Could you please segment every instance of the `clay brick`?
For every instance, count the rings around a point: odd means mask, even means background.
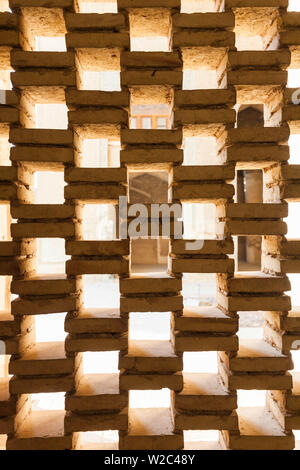
[[[108,201],[108,204],[115,200],[117,203],[120,196],[126,196],[126,190],[125,186],[118,185],[92,184],[82,184],[78,183],[80,184],[66,186],[64,191],[66,199],[77,199],[81,201],[100,200],[103,202]]]
[[[123,145],[129,144],[130,145],[136,145],[140,144],[145,145],[153,145],[157,144],[162,145],[178,145],[182,143],[182,131],[178,130],[147,130],[121,129],[121,141]]]
[[[163,149],[147,148],[141,149],[135,148],[128,150],[121,150],[120,154],[120,158],[121,164],[147,164],[149,165],[157,163],[183,163],[183,151],[179,149]]]
[[[66,297],[51,299],[42,299],[38,297],[35,299],[30,300],[20,299],[15,299],[11,304],[11,310],[14,315],[34,315],[43,314],[56,313],[75,310],[77,305],[76,301],[76,297],[72,296],[66,296]]]
[[[94,91],[84,90],[80,90],[66,89],[66,102],[68,106],[83,106],[81,107],[90,106],[88,107],[96,106],[103,107],[101,106],[118,107],[129,107],[129,93],[125,91],[117,92]]]
[[[98,124],[107,123],[116,124],[120,123],[123,124],[127,124],[128,119],[128,115],[126,111],[112,108],[108,109],[104,109],[98,110],[90,109],[82,109],[78,111],[71,111],[68,113],[69,119],[70,124]]]
[[[67,205],[36,204],[32,205],[26,204],[28,205],[11,206],[11,214],[14,219],[69,219],[75,217],[75,206]]]
[[[221,310],[215,307],[190,307],[183,310],[183,316],[175,316],[175,329],[183,332],[185,331],[194,332],[209,333],[207,332],[216,333],[233,334],[237,332],[238,328],[238,322],[237,318],[233,318],[225,315]]]
[[[48,69],[40,69],[36,71],[21,71],[15,72],[11,74],[11,79],[13,86],[17,87],[36,86],[76,86],[76,76],[75,72],[71,71],[64,71],[56,70],[54,74],[53,71],[48,71]]]
[[[117,240],[113,241],[66,241],[66,254],[76,256],[124,256],[129,254],[129,240]]]
[[[178,293],[182,288],[182,284],[181,279],[173,277],[166,276],[162,276],[155,274],[151,275],[149,274],[145,277],[141,275],[134,275],[132,274],[130,278],[120,278],[120,290],[121,294],[126,295],[138,294],[161,293]]]
[[[130,44],[130,39],[128,33],[124,33],[89,32],[73,32],[66,35],[66,42],[67,48],[105,48],[112,47],[129,48]],[[0,38],[1,41],[1,35]]]
[[[173,15],[173,26],[179,28],[215,29],[233,28],[235,24],[235,17],[233,12],[221,12],[216,13],[215,12],[211,13],[202,13],[186,14],[182,13]]]
[[[76,293],[76,279],[69,279],[64,275],[54,274],[52,275],[42,275],[37,276],[24,280],[16,280],[12,281],[11,288],[11,292],[15,294],[22,295],[36,295],[38,292],[38,295],[58,295]]]
[[[31,223],[11,224],[11,231],[13,238],[38,238],[36,237],[45,238],[62,238],[71,237],[75,236],[75,225],[71,222],[47,222],[43,223]]]
[[[66,317],[65,326],[65,331],[73,334],[104,333],[118,333],[127,331],[127,323],[125,319],[120,318],[120,313],[118,309],[108,309],[100,308],[98,309],[84,309],[80,310],[78,316],[75,316],[71,314]]]
[[[11,151],[10,157],[12,161],[44,162],[48,162],[52,164],[59,163],[72,163],[74,159],[74,152],[72,148],[56,147],[26,146],[19,145],[12,148]]]
[[[14,144],[53,145],[62,145],[71,146],[73,143],[73,132],[69,130],[63,130],[41,129],[15,129],[10,129],[10,134],[9,141]]]
[[[227,47],[234,46],[235,40],[234,33],[225,31],[205,31],[201,32],[187,31],[182,32],[175,32],[173,36],[173,47],[199,47],[203,46],[218,47]]]
[[[101,259],[95,260],[81,260],[68,260],[66,263],[66,270],[67,274],[75,275],[88,274],[115,274],[122,273],[126,274],[128,271],[128,261],[125,259],[115,259],[105,260]]]
[[[72,52],[42,52],[13,50],[11,53],[11,65],[15,68],[25,68],[29,67],[46,68],[64,68],[75,67],[75,54]],[[55,74],[57,73],[55,70]]]
[[[120,14],[112,14],[108,13],[99,15],[100,14],[92,14],[67,13],[65,16],[66,26],[68,31],[81,30],[85,30],[89,29],[91,30],[114,29],[121,28],[125,26],[125,19],[124,15]]]

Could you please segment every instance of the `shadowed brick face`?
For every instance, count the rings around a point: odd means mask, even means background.
[[[300,430],[300,373],[294,372],[291,351],[294,341],[300,341],[300,311],[291,307],[289,273],[300,273],[300,239],[286,240],[288,203],[300,201],[300,165],[289,165],[289,133],[299,133],[300,107],[292,101],[293,89],[287,88],[288,67],[300,69],[300,13],[288,11],[288,0],[210,0],[210,12],[185,13],[179,0],[117,0],[117,13],[83,13],[80,0],[9,0],[10,11],[0,11],[0,75],[3,74],[0,109],[0,136],[7,146],[0,155],[0,203],[10,205],[11,237],[0,242],[0,276],[12,278],[6,293],[8,307],[0,312],[0,356],[5,344],[7,372],[0,376],[0,449],[84,449],[82,434],[93,431],[117,431],[116,449],[188,449],[184,431],[219,431],[217,448],[239,450],[287,450],[295,448],[294,430]],[[171,234],[167,274],[137,276],[131,273],[132,240],[87,241],[83,239],[82,206],[88,203],[118,204],[119,196],[129,196],[129,171],[163,170],[169,173],[169,203],[208,203],[216,205],[216,240],[205,240],[203,248],[189,251],[184,240],[175,239]],[[106,308],[101,305],[101,289],[98,293],[99,307],[87,310],[83,303],[83,275],[115,275],[119,284],[120,308]],[[186,307],[182,293],[182,276],[190,273],[216,274],[217,286],[216,306]],[[129,338],[130,313],[171,313],[170,340],[137,340]],[[120,168],[84,168],[83,140],[108,137],[121,143]],[[167,103],[173,109],[170,129],[130,129],[130,109],[132,104]],[[64,239],[67,259],[64,274],[37,275],[37,242],[44,238]],[[33,204],[34,172],[64,171],[64,204]],[[197,135],[216,138],[216,165],[183,166],[183,139]],[[262,272],[236,273],[237,247],[232,237],[259,236],[262,240]],[[241,203],[236,199],[237,169],[263,171],[263,202]],[[35,123],[34,103],[62,103],[68,107],[67,129],[38,128]],[[66,341],[37,342],[35,333],[37,317],[65,313]],[[83,374],[83,353],[117,351],[119,373]],[[130,391],[156,390],[169,389],[171,397],[169,409],[129,408]],[[105,72],[120,70],[120,90],[100,91],[84,87],[84,73],[97,69],[97,62]],[[184,372],[184,353],[216,352],[218,369],[215,373],[197,372]],[[257,127],[237,126],[236,105],[259,104],[264,104],[264,123]],[[207,69],[216,73],[216,88],[184,89],[184,70]],[[258,312],[264,320],[262,339],[239,339],[240,320],[245,312]],[[37,410],[33,405],[32,394],[65,393],[64,410]],[[170,49],[157,52],[132,51],[140,37],[167,36]],[[263,390],[267,396],[264,407],[238,406],[238,390]],[[65,37],[65,51],[45,51],[36,48],[36,37]],[[261,37],[261,50],[238,50],[238,42],[240,37]],[[8,159],[3,163],[2,155],[7,149]]]

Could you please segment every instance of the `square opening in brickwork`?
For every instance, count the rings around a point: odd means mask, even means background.
[[[169,171],[165,170],[142,171],[134,170],[129,170],[128,174],[129,196],[129,200],[130,204],[158,204],[167,203],[168,201]],[[145,214],[140,214],[144,217],[147,217],[146,211]],[[129,216],[136,215],[130,213]]]
[[[9,361],[11,356],[6,354],[5,353],[5,349],[2,344],[1,346],[0,361],[0,380],[2,379],[6,379],[6,381],[9,377]]]
[[[130,29],[131,51],[170,51],[171,25],[170,10],[162,8],[149,9],[145,8],[137,8],[129,11]]]
[[[79,435],[75,450],[119,450],[119,435],[118,431],[108,430],[110,431],[100,431],[84,432],[80,432]]]
[[[253,318],[253,324],[251,324],[250,318],[246,327],[239,327],[239,331],[237,333],[238,336],[240,341],[243,340],[255,339],[256,340],[260,339],[261,341],[263,338],[263,328],[255,326],[258,324],[255,322],[254,315]],[[263,317],[263,312],[258,312],[262,315]],[[244,314],[244,312],[241,312],[240,315]],[[248,312],[251,313],[252,315],[252,312]]]
[[[36,36],[35,41],[35,51],[62,52],[66,52],[66,45],[65,36],[57,37]]]
[[[28,7],[26,8],[22,8],[22,12],[20,24],[21,33],[20,36],[20,41],[22,49],[28,51],[32,50],[39,51],[66,51],[66,44],[65,40],[66,28],[63,12],[63,9],[55,8]]]
[[[0,81],[1,99],[4,94],[6,90],[12,90],[11,74],[13,71],[9,63],[4,63],[3,58],[1,56],[0,63],[1,68],[0,73]],[[1,55],[5,55],[6,50],[2,52],[0,48],[0,53]],[[5,102],[1,101],[0,100],[0,104],[5,104]]]
[[[65,184],[63,171],[34,171],[34,186],[33,190],[34,196],[34,204],[62,204],[65,202],[64,195],[64,188]]]
[[[237,393],[238,403],[238,407],[263,407],[265,406],[266,398],[266,391],[264,390],[238,390]]]
[[[278,26],[279,12],[277,8],[237,8],[235,11],[235,25],[236,43],[237,50],[256,50],[277,49],[279,46],[279,39]]]
[[[292,360],[293,360],[294,368],[293,370],[297,373],[298,372],[300,372],[300,350],[291,350]]]
[[[119,279],[117,275],[83,275],[83,300],[84,308],[119,308],[120,304]]]
[[[215,204],[207,203],[208,204],[194,203],[188,204],[183,202],[182,206],[183,212],[184,236],[185,239],[216,239],[216,208]]]
[[[169,129],[172,127],[173,115],[171,106],[167,104],[160,104],[138,105],[131,105],[130,129],[156,129],[158,130]]]
[[[299,0],[289,0],[288,10],[290,11],[299,12],[300,12],[300,5]]]
[[[111,91],[121,91],[120,78],[120,71],[104,71],[100,72],[94,71],[84,71],[83,74],[82,86],[81,89],[86,90]]]
[[[114,140],[114,138],[106,137],[108,138],[90,139],[84,139],[82,146],[81,162],[81,166],[85,168],[113,168],[120,167],[120,152],[121,146],[119,140]]]
[[[299,151],[300,145],[300,134],[291,134],[289,140],[289,147],[290,153],[289,164],[296,164],[296,165],[300,164],[300,155]]]
[[[83,234],[84,240],[112,240],[116,239],[116,226],[117,216],[116,207],[111,204],[85,204],[83,208],[82,216],[82,220]]]
[[[223,11],[223,1],[221,0],[181,0],[181,12],[184,13],[197,13],[214,12]]]
[[[192,430],[187,431],[183,431],[184,437],[184,450],[221,450],[219,442],[219,431],[211,430],[204,431]]]
[[[10,204],[6,203],[0,203],[0,242],[3,241],[9,241],[11,240],[10,229],[11,218],[10,213]]]
[[[5,434],[0,434],[0,451],[2,451],[6,450],[7,435]]]
[[[242,311],[238,312],[239,316],[239,328],[263,328],[264,324],[264,313],[261,311]]]
[[[242,236],[234,237],[235,244],[237,256],[236,271],[238,272],[259,271],[261,270],[262,244],[262,236]]]
[[[296,273],[291,273],[288,275],[291,285],[291,290],[289,293],[292,303],[292,308],[296,310],[296,311],[300,310],[300,288],[299,290],[300,282],[300,274]],[[298,229],[298,234],[299,232],[299,227]],[[299,221],[299,216],[298,219]]]
[[[135,312],[129,314],[129,336],[130,340],[144,340],[142,341],[151,340],[155,340],[160,341],[169,340],[171,336],[171,322],[172,314],[169,312]]]
[[[136,274],[139,273],[166,273],[168,269],[169,240],[169,239],[158,238],[150,239],[143,238],[131,239],[131,272]]]
[[[100,14],[111,13],[118,13],[118,9],[117,0],[95,0],[91,1],[87,0],[80,0],[78,1],[79,7],[79,12],[82,13],[96,13]]]
[[[118,374],[119,372],[118,365],[119,355],[119,351],[103,351],[99,352],[82,352],[83,369],[82,370],[84,374],[109,374],[107,373]]]
[[[239,103],[234,106],[237,114],[235,127],[238,128],[264,127],[265,123],[265,116],[267,109],[264,103],[257,103],[247,96],[247,91],[248,87],[241,87],[238,93],[238,99]],[[257,94],[256,99],[257,101],[262,100],[261,96]],[[242,104],[244,99],[247,104]],[[250,95],[252,94],[250,91]]]
[[[290,88],[297,88],[297,90],[300,86],[300,69],[298,68],[292,69],[294,68],[289,68],[288,71],[288,78],[287,87]],[[296,97],[296,99],[299,99],[299,93]]]
[[[65,392],[59,392],[57,393],[43,393],[31,394],[32,411],[51,410],[59,410],[63,411],[65,408]]]
[[[120,78],[120,50],[116,48],[107,49],[102,47],[101,49],[76,49],[76,64],[78,75],[78,88],[84,90],[116,91],[121,91]]]
[[[36,246],[37,247],[36,252],[37,274],[58,274],[65,273],[65,263],[70,257],[65,254],[65,240],[57,238],[38,238]]]
[[[212,273],[185,273],[183,276],[183,299],[185,307],[210,306],[216,306],[216,299],[217,283],[216,274]]]
[[[184,160],[183,165],[215,165],[220,163],[218,156],[216,142],[216,138],[212,136],[186,136],[184,140]]]
[[[10,304],[13,299],[17,297],[16,296],[11,294],[10,289],[12,279],[11,276],[0,275],[0,315],[1,317],[1,312],[4,313],[10,313],[10,308],[11,310]]]
[[[35,104],[35,114],[36,118],[35,120],[36,128],[41,129],[68,129],[68,107],[64,104],[51,103],[47,104],[41,104],[37,103],[39,104]]]
[[[182,48],[183,72],[183,89],[187,90],[200,89],[215,89],[224,87],[223,78],[226,65],[226,48],[194,47],[192,48]]]
[[[205,351],[203,352],[183,352],[183,372],[190,373],[218,373],[218,359],[216,351]]]
[[[12,146],[13,145],[9,143],[9,128],[5,126],[0,130],[0,166],[11,166],[10,155],[10,150]]]
[[[141,408],[171,408],[171,393],[169,389],[162,389],[160,390],[129,390],[129,408],[136,408],[134,409]]]
[[[36,341],[37,343],[54,342],[65,342],[66,334],[64,330],[64,324],[66,313],[57,313],[55,314],[39,315],[35,315],[35,327]]]
[[[283,220],[287,223],[288,230],[286,236],[287,239],[300,239],[299,226],[300,207],[300,203],[298,202],[289,202],[288,211],[288,217]]]
[[[11,11],[9,5],[9,0],[1,0],[0,3],[0,12],[4,12]]]

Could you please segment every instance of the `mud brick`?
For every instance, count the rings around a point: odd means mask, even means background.
[[[160,390],[164,388],[168,388],[177,392],[181,391],[183,387],[183,381],[182,374],[178,372],[178,373],[164,375],[151,373],[145,374],[140,373],[136,375],[134,373],[124,374],[126,373],[120,374],[120,389],[123,390]]]
[[[176,351],[184,352],[185,351],[193,352],[198,351],[236,351],[238,348],[238,337],[234,335],[232,336],[213,335],[212,333],[208,334],[185,332],[187,333],[180,333],[176,334],[175,339],[175,345]]]
[[[219,29],[234,28],[235,22],[235,17],[233,12],[224,12],[212,13],[202,13],[186,14],[182,13],[173,15],[173,26],[178,28],[209,29]]]
[[[125,27],[125,19],[124,15],[120,14],[111,14],[109,13],[100,15],[91,13],[91,14],[66,13],[65,17],[66,25],[68,31],[81,30],[95,30],[112,29],[116,29]]]
[[[72,163],[74,159],[74,153],[72,148],[60,147],[56,147],[26,146],[18,145],[18,146],[11,148],[11,152],[10,157],[12,161],[16,161],[39,162],[47,162],[53,164]]]
[[[182,86],[183,75],[181,71],[177,71],[161,70],[154,69],[152,70],[130,70],[122,73],[121,80],[122,86],[136,86],[141,85],[145,86],[162,85]]]
[[[66,102],[68,106],[85,107],[87,106],[92,107],[129,107],[129,92],[124,91],[118,92],[92,91],[86,90],[82,90],[66,89]]]
[[[183,300],[181,295],[169,296],[160,296],[162,297],[157,296],[137,297],[127,297],[121,296],[120,301],[120,308],[122,312],[158,312],[175,311],[183,309]]]
[[[17,205],[19,206],[11,205],[11,214],[14,219],[71,219],[76,216],[75,210],[75,206],[67,205],[36,204],[32,205],[26,204],[28,205]]]
[[[154,274],[145,276],[141,275],[136,275],[132,274],[129,278],[120,278],[120,290],[121,294],[126,295],[140,294],[161,293],[178,293],[182,288],[182,282],[180,278],[173,277],[166,275],[165,276]]]
[[[281,310],[285,311],[291,309],[291,304],[290,297],[285,295],[266,295],[262,296],[248,295],[250,296],[230,295],[226,296],[219,292],[218,291],[217,298],[218,304],[227,310],[232,311],[242,311],[277,310]]]
[[[20,376],[32,376],[34,371],[34,376],[45,375],[53,375],[72,374],[75,366],[75,357],[66,357],[66,355],[63,342],[46,342],[44,343],[37,343],[24,353],[21,358],[12,358],[9,364],[9,370],[10,374],[14,374]]]
[[[73,413],[67,412],[65,419],[65,431],[69,433],[71,432],[84,431],[94,431],[117,430],[126,430],[128,426],[128,416],[126,412],[122,411],[118,413],[94,414],[85,414]]]
[[[10,8],[12,9],[16,8],[29,7],[33,7],[54,8],[70,8],[74,5],[73,4],[72,0],[9,0]]]
[[[75,393],[66,395],[66,410],[75,412],[76,413],[92,411],[93,413],[97,412],[104,412],[120,410],[126,408],[128,400],[127,393],[120,393],[119,388],[119,374],[86,374],[81,377],[78,383]]]
[[[100,351],[117,351],[123,349],[127,346],[127,338],[119,334],[107,334],[103,333],[101,334],[87,334],[73,335],[69,334],[66,339],[65,348],[68,353],[82,352],[89,351],[93,352]]]
[[[232,254],[234,250],[233,243],[231,239],[226,239],[222,240],[203,240],[203,243],[201,243],[199,249],[195,244],[195,249],[192,250],[192,255],[217,255]],[[171,240],[172,254],[175,255],[191,255],[191,250],[186,247],[186,243],[196,242],[196,240]]]
[[[234,46],[235,41],[235,37],[233,32],[225,31],[183,31],[175,32],[173,36],[174,43],[174,47],[199,47],[203,46],[218,47],[230,47]]]
[[[235,273],[234,277],[219,276],[219,288],[232,294],[237,293],[281,293],[290,289],[290,283],[287,277],[283,275],[276,276],[269,275],[262,272],[249,273],[247,272],[241,272],[239,273]]]
[[[166,373],[174,373],[182,370],[182,358],[174,353],[174,350],[170,342],[166,341],[160,341],[156,340],[146,341],[142,340],[134,341],[130,340],[129,345],[128,354],[126,355],[121,354],[119,360],[119,368],[128,370],[132,369],[135,371],[143,372]]]
[[[196,258],[191,257],[190,259],[184,258],[172,258],[171,263],[172,271],[175,273],[216,273],[229,273],[233,272],[234,264],[232,259],[225,259],[203,258]]]
[[[38,70],[28,71],[18,71],[11,74],[11,79],[13,86],[22,88],[28,86],[76,86],[76,76],[75,72],[71,71],[66,71],[56,70],[54,74],[52,70],[40,68]]]
[[[202,89],[204,90],[174,90],[174,102],[175,106],[187,108],[188,107],[196,106],[203,107],[221,106],[222,105],[226,106],[234,105],[236,98],[234,89],[224,89],[208,90]]]
[[[222,333],[230,335],[236,333],[238,329],[238,319],[227,316],[219,309],[215,307],[190,307],[183,310],[183,316],[175,316],[175,329],[184,332],[214,333],[218,334]]]
[[[71,111],[68,113],[69,119],[70,124],[100,124],[104,123],[119,124],[127,124],[128,119],[128,115],[126,111],[112,108],[108,109],[97,110],[93,109],[83,109],[76,111]]]
[[[230,415],[226,414],[222,415],[216,414],[199,414],[193,413],[192,415],[179,412],[175,417],[175,426],[177,430],[211,430],[209,429],[218,430],[236,430],[238,426],[238,421],[236,413],[234,412]]]
[[[34,238],[38,237],[43,238],[61,238],[74,237],[76,232],[74,223],[70,222],[40,222],[42,223],[34,222],[29,223],[11,224],[11,232],[13,237],[18,239],[21,238]]]
[[[156,7],[163,8],[180,8],[181,4],[180,0],[143,0],[145,1],[137,0],[118,0],[118,9],[139,8],[158,8]]]
[[[110,241],[66,241],[66,254],[76,256],[125,256],[129,254],[129,240],[114,240]]]
[[[77,298],[74,296],[66,296],[58,298],[46,299],[38,297],[34,299],[27,299],[19,298],[14,300],[11,304],[12,313],[15,315],[35,315],[53,313],[58,313],[62,312],[75,310],[77,305]]]
[[[107,274],[128,273],[128,260],[124,259],[111,259],[107,260],[103,259],[93,260],[87,260],[81,259],[75,260],[74,259],[66,261],[66,270],[67,274],[73,275],[90,274]]]
[[[126,187],[116,184],[115,185],[90,183],[90,184],[79,183],[74,185],[69,185],[65,187],[65,199],[77,199],[81,201],[89,201],[93,200],[95,201],[100,200],[103,202],[107,201],[110,203],[115,200],[117,203],[120,196],[126,196]]]
[[[64,375],[66,376],[50,377],[45,378],[41,377],[36,378],[34,377],[23,378],[25,377],[13,377],[10,381],[9,388],[10,386],[10,393],[14,394],[27,393],[47,393],[68,392],[73,390],[75,381],[73,375]]]
[[[14,144],[51,145],[60,145],[71,146],[73,143],[73,132],[69,130],[40,129],[20,129],[14,128],[10,130],[10,134],[9,141]]]
[[[163,145],[180,145],[182,141],[182,130],[145,130],[125,129],[121,129],[121,141],[123,145],[150,145],[156,145],[154,144]]]
[[[145,148],[143,149],[135,148],[128,150],[121,150],[120,154],[120,158],[121,164],[139,164],[150,165],[160,163],[174,163],[174,164],[183,162],[183,151],[179,149],[165,149],[161,148],[157,149],[153,148]]]
[[[128,48],[130,45],[130,41],[129,34],[124,32],[117,33],[117,32],[112,33],[102,32],[71,32],[66,35],[66,44],[68,48],[104,48],[113,47]]]
[[[71,314],[67,315],[65,322],[65,331],[66,331],[72,334],[107,333],[119,333],[127,331],[127,321],[120,317],[119,309],[100,308],[98,309],[82,309],[77,316]]]
[[[77,283],[75,279],[69,279],[63,274],[50,274],[48,275],[41,275],[30,278],[23,280],[16,280],[12,281],[11,288],[12,293],[24,296],[41,295],[58,295],[75,293],[77,288]]]

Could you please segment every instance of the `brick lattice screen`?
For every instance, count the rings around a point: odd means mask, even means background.
[[[288,70],[300,68],[300,13],[289,11],[289,0],[237,0],[183,1],[191,11],[185,14],[180,0],[124,0],[101,2],[116,8],[110,13],[87,13],[79,0],[0,0],[0,124],[0,207],[1,211],[0,272],[0,344],[5,350],[0,363],[0,447],[4,449],[91,449],[88,433],[100,431],[98,449],[293,449],[296,445],[294,431],[300,430],[300,373],[294,368],[291,351],[300,340],[300,310],[291,306],[289,273],[300,273],[300,239],[286,239],[288,203],[300,201],[300,165],[289,164],[289,135],[300,133],[300,109],[292,88],[287,88]],[[85,204],[118,205],[119,196],[128,196],[130,171],[140,171],[167,170],[169,177],[169,203],[215,204],[217,222],[215,239],[207,239],[201,249],[188,250],[184,239],[175,239],[171,232],[167,274],[137,276],[131,273],[132,240],[118,237],[114,240],[84,240],[83,209]],[[204,306],[190,308],[184,304],[182,276],[191,274],[216,275],[216,307]],[[170,313],[171,334],[169,339],[131,339],[130,335],[130,314],[144,312],[154,316],[161,312]],[[105,308],[101,303],[104,292],[99,288],[97,309],[84,308],[85,277],[93,275],[113,275],[119,287],[120,309]],[[103,138],[121,142],[120,165],[103,168],[84,167],[84,140]],[[130,129],[130,106],[154,104],[169,105],[171,112],[170,129]],[[38,204],[34,199],[35,173],[45,171],[64,172],[64,204]],[[44,238],[61,239],[65,244],[65,274],[46,273],[38,277],[38,242]],[[197,136],[215,138],[215,158],[210,165],[184,165],[184,139]],[[238,237],[261,238],[261,272],[236,273]],[[262,202],[241,202],[236,198],[238,171],[256,171],[263,173]],[[35,104],[60,104],[68,107],[67,129],[51,129],[38,125]],[[88,374],[83,369],[84,353],[113,352],[118,355],[118,371]],[[120,91],[93,90],[85,86],[85,72],[120,72]],[[264,105],[264,125],[236,126],[238,105]],[[217,368],[214,373],[203,372],[200,353],[196,372],[184,372],[185,353],[215,352]],[[66,319],[51,341],[39,342],[36,335],[39,317],[50,323],[53,315],[63,313]],[[243,315],[262,319],[262,336],[244,339],[238,336]],[[37,394],[65,394],[63,409],[35,407]],[[184,87],[184,72],[206,70],[210,87]],[[146,52],[134,46],[141,38],[165,37],[165,51]],[[238,391],[264,391],[265,403],[254,407],[252,401],[238,405]],[[130,404],[131,391],[153,391],[152,403],[143,408]],[[66,51],[46,51],[39,37],[65,38]],[[189,431],[217,431],[216,442],[189,442]],[[170,406],[155,408],[157,391],[169,389]],[[237,45],[254,37],[260,38],[261,51]],[[114,442],[104,440],[110,433],[117,436]],[[191,12],[202,2],[203,12]],[[56,339],[66,331],[65,341]]]

